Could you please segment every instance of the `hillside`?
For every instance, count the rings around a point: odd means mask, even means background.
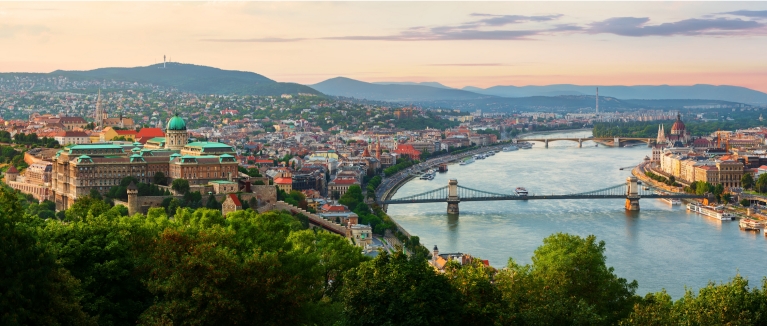
[[[719,86],[701,84],[689,86],[670,86],[666,85],[650,86],[599,86],[600,96],[614,97],[620,99],[664,100],[669,99],[691,99],[716,100],[743,103],[767,103],[767,94],[743,87],[723,85]],[[563,84],[561,85],[533,86],[495,86],[483,89],[475,87],[464,87],[463,90],[469,91],[481,94],[509,97],[549,96],[568,95],[594,95],[597,86],[584,86]]]
[[[380,101],[406,102],[423,101],[448,100],[470,100],[496,97],[455,89],[447,89],[421,85],[412,85],[390,84],[385,85],[369,83],[355,80],[343,77],[337,77],[309,86],[327,95],[348,97]]]
[[[168,63],[164,69],[162,63],[143,67],[123,68],[102,68],[86,71],[68,71],[58,70],[48,74],[52,76],[64,76],[69,78],[82,80],[93,79],[108,79],[122,81],[145,83],[150,83],[161,86],[176,88],[183,91],[206,94],[270,95],[293,94],[302,93],[321,94],[315,90],[303,85],[292,83],[280,83],[259,74],[250,72],[226,70],[211,67],[188,64],[174,63]]]

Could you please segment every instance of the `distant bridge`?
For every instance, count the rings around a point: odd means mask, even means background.
[[[612,141],[615,147],[619,147],[622,142],[624,143],[630,141],[639,141],[647,143],[648,147],[657,141],[651,138],[622,137],[599,137],[597,138],[527,138],[519,139],[519,141],[540,142],[544,143],[545,148],[548,148],[548,143],[552,141],[570,141],[577,142],[581,148],[584,141]]]
[[[649,188],[645,189],[640,187],[636,177],[628,177],[626,183],[587,192],[566,194],[536,195],[523,196],[514,194],[502,194],[459,186],[456,179],[450,179],[447,186],[422,193],[401,198],[380,201],[382,205],[401,204],[448,202],[447,214],[459,214],[458,202],[479,201],[520,200],[554,200],[577,199],[626,199],[625,206],[626,210],[639,211],[639,198],[707,198],[707,195],[699,195],[679,193],[657,193]]]

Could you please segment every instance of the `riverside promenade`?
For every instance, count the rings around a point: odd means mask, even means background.
[[[376,202],[389,199],[395,194],[397,189],[406,182],[413,178],[413,173],[437,167],[443,163],[454,163],[464,158],[494,150],[499,150],[504,146],[510,145],[509,143],[505,143],[479,148],[471,151],[453,155],[442,156],[425,161],[401,171],[389,177],[385,177],[382,182],[376,190]],[[386,211],[386,205],[381,207]]]

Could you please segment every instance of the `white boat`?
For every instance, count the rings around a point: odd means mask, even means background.
[[[516,145],[521,149],[531,149],[533,145],[532,143],[526,142],[520,142]]]
[[[674,206],[681,205],[681,201],[678,199],[664,198],[662,198],[660,199],[670,205]]]
[[[437,173],[433,170],[429,170],[420,177],[421,180],[433,180],[436,174]]]
[[[474,159],[485,159],[486,157],[482,154],[476,154],[478,155],[474,155]]]
[[[710,206],[705,206],[698,204],[692,203],[687,205],[687,209],[694,212],[714,218],[721,220],[734,220],[735,216],[729,213],[725,212],[723,206],[718,206],[714,207]]]
[[[458,164],[460,165],[467,165],[472,163],[475,162],[474,158],[469,158],[465,160],[463,160],[463,161]]]
[[[516,146],[512,145],[510,146],[504,147],[501,149],[505,152],[516,151],[520,149]]]
[[[744,218],[740,220],[739,225],[740,229],[746,231],[760,231],[764,228],[764,224],[760,221],[755,220],[748,218]]]
[[[528,191],[523,187],[517,187],[515,190],[515,194],[518,196],[523,197],[527,197],[528,195]]]

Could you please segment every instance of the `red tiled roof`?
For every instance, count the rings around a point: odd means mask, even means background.
[[[159,128],[143,128],[136,134],[136,138],[141,139],[145,139],[147,140],[156,137],[165,137],[165,133]]]
[[[237,206],[241,207],[242,205],[239,199],[236,195],[237,194],[228,194],[229,198],[231,198],[234,204]]]
[[[5,172],[8,173],[17,173],[18,175],[18,171],[12,164],[9,169]]]
[[[345,178],[343,179],[334,179],[332,182],[332,183],[337,184],[353,184],[357,183],[357,180],[353,178]]]
[[[115,132],[119,135],[136,135],[136,131],[134,130],[115,130]]]
[[[274,181],[275,184],[292,184],[292,178],[288,177],[278,177],[280,178],[275,178]]]

